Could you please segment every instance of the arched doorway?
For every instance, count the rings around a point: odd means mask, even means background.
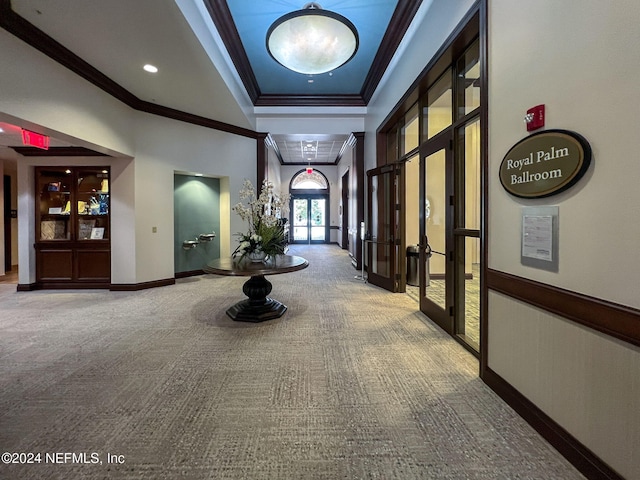
[[[307,244],[318,243],[329,243],[330,233],[329,210],[329,183],[326,177],[319,170],[309,168],[298,171],[292,178],[289,189],[291,195],[290,218],[291,231],[290,243],[303,243]]]

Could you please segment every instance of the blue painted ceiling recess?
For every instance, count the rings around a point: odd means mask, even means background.
[[[269,54],[266,43],[266,37],[271,25],[283,16],[302,9],[309,3],[304,0],[263,0],[256,2],[245,0],[202,0],[222,40],[251,100],[255,106],[367,106],[423,0],[326,0],[320,3],[321,8],[347,18],[357,29],[359,37],[359,49],[350,61],[331,72],[315,75],[307,75],[290,71],[274,60]]]
[[[347,18],[356,26],[360,39],[359,49],[353,58],[344,65],[331,72],[318,75],[306,75],[290,71],[276,62],[269,54],[266,47],[266,37],[269,27],[280,17],[293,11],[302,9],[307,2],[303,0],[262,0],[258,2],[243,0],[227,0],[229,9],[261,94],[290,95],[360,95],[365,81],[393,14],[398,4],[398,0],[324,0],[319,2],[323,9],[333,11]]]

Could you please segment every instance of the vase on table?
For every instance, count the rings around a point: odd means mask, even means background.
[[[266,253],[263,251],[253,251],[255,252],[248,253],[247,256],[250,260],[252,262],[257,263],[262,262],[264,261],[266,257]]]

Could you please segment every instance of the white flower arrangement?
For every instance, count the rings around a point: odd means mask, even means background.
[[[290,196],[288,194],[280,195],[274,194],[274,188],[273,184],[265,180],[262,186],[260,195],[256,196],[254,187],[250,180],[245,180],[239,194],[240,200],[246,200],[246,206],[242,201],[231,208],[243,219],[249,223],[248,233],[237,233],[240,242],[232,256],[242,258],[253,253],[262,252],[266,255],[271,256],[283,254],[286,248],[286,242],[282,217],[287,214]]]

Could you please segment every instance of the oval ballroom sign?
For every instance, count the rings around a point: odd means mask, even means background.
[[[505,190],[515,196],[527,198],[537,198],[546,197],[563,191],[571,187],[586,173],[591,161],[591,149],[589,143],[580,135],[574,132],[563,130],[547,130],[532,135],[523,139],[513,146],[505,156],[500,166],[500,180]]]

